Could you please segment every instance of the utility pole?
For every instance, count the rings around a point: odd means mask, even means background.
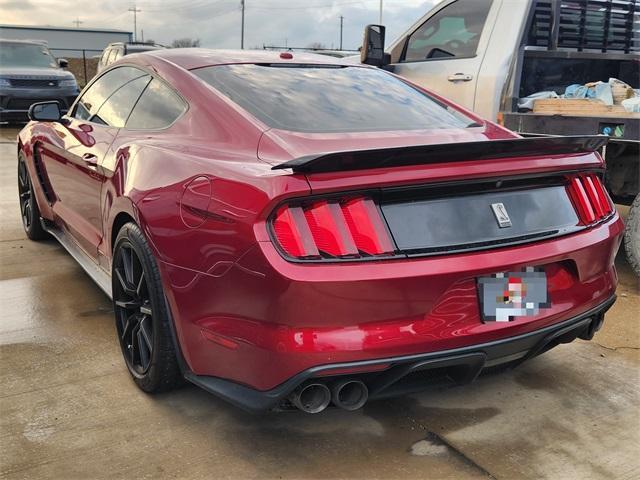
[[[380,0],[379,7],[379,24],[382,25],[383,9],[383,0]]]
[[[339,50],[342,50],[343,46],[343,20],[344,18],[341,14],[340,19],[340,37]]]
[[[133,12],[134,18],[134,42],[137,42],[137,13],[142,11],[138,9],[135,3],[133,7],[128,9],[128,11]]]
[[[244,35],[245,15],[245,0],[240,0],[241,6],[241,49],[244,49]]]
[[[79,28],[80,24],[85,23],[82,21],[80,21],[78,17],[77,17],[75,21],[71,22],[75,24],[76,28]]]

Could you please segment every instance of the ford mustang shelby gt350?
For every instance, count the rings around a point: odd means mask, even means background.
[[[170,389],[184,378],[244,408],[255,411],[296,407],[307,412],[319,412],[330,404],[356,410],[368,400],[416,391],[432,385],[469,382],[488,367],[514,366],[559,344],[594,336],[614,298],[617,279],[613,262],[623,225],[602,183],[601,137],[523,138],[389,72],[328,57],[305,54],[171,49],[124,57],[91,81],[64,117],[55,101],[31,105],[31,122],[19,133],[18,160],[20,206],[26,235],[35,241],[53,235],[113,300],[117,333],[126,365],[138,386],[149,393]]]

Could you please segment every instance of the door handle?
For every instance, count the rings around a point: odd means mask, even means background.
[[[460,81],[467,82],[472,80],[473,76],[469,74],[459,73],[457,73],[452,75],[448,76],[448,81],[452,82],[456,82]]]
[[[91,153],[86,153],[82,155],[82,158],[87,165],[90,166],[97,166],[98,162],[98,160],[97,156]]]

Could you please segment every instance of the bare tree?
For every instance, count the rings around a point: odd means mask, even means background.
[[[311,49],[325,49],[327,48],[326,45],[320,42],[313,42],[309,44],[308,44],[306,48]]]
[[[200,39],[194,39],[186,37],[184,38],[177,39],[172,42],[172,48],[180,48],[199,47],[200,45]]]

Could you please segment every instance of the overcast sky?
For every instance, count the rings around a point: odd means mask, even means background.
[[[245,46],[249,48],[269,44],[305,47],[315,41],[338,49],[339,41],[339,16],[344,15],[343,49],[355,49],[360,45],[364,25],[378,22],[379,0],[246,0]],[[240,0],[137,0],[136,5],[141,11],[138,15],[138,36],[143,29],[145,39],[152,39],[159,43],[170,44],[173,39],[185,37],[200,38],[202,46],[216,48],[238,48],[240,40]],[[45,25],[73,27],[76,19],[82,21],[81,28],[100,27],[133,31],[133,14],[127,11],[135,2],[127,0],[95,0],[91,1],[45,0],[0,0],[1,22],[12,24]],[[384,0],[383,22],[387,27],[387,44],[428,10],[436,0]]]

